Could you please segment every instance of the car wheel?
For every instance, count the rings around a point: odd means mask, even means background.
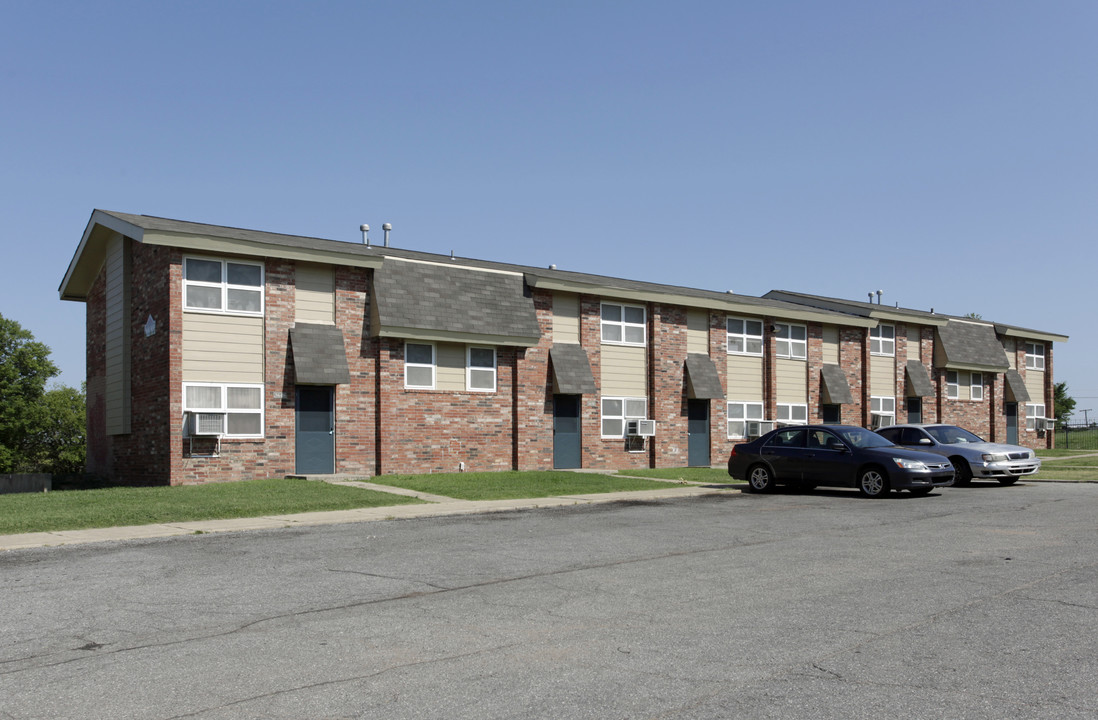
[[[874,467],[863,470],[859,477],[858,487],[861,493],[868,498],[878,498],[886,496],[890,491],[889,482],[883,471],[879,468]]]
[[[1015,484],[1019,478],[1015,477],[1007,477],[1003,478],[999,478],[998,481],[1001,486],[1009,486]]]
[[[772,473],[765,465],[758,464],[749,469],[747,478],[749,491],[760,493],[773,491],[775,485]]]
[[[966,460],[959,458],[951,458],[951,461],[954,466],[955,471],[954,482],[954,486],[964,486],[970,484],[973,477],[971,469]]]

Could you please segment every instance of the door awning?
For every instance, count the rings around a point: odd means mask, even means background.
[[[586,352],[579,344],[555,344],[550,347],[550,359],[552,366],[554,390],[554,394],[597,394],[597,389]]]
[[[1024,380],[1016,369],[1010,369],[1005,372],[1004,395],[1006,400],[1012,402],[1026,403],[1030,401],[1031,397],[1027,388]]]
[[[685,372],[687,384],[687,398],[692,399],[723,399],[725,395],[716,366],[708,355],[702,354],[688,354],[685,363]]]
[[[924,365],[917,360],[907,360],[905,371],[906,379],[906,396],[911,397],[929,397],[934,395],[934,389],[928,373]]]
[[[332,325],[297,323],[289,330],[296,384],[327,385],[348,384],[350,380],[343,335],[340,329]]]
[[[822,398],[825,404],[835,405],[840,404],[850,404],[854,402],[847,377],[839,365],[825,364],[821,368],[821,382]]]

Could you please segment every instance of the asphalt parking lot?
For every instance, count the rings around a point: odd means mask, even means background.
[[[1008,489],[989,484],[867,501],[852,491],[707,496],[535,509],[494,514],[356,523],[15,550],[0,555],[0,693],[6,718],[324,718],[739,718],[1092,718],[1098,715],[1098,484],[1021,483]]]

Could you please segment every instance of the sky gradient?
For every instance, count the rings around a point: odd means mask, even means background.
[[[16,320],[51,348],[65,384],[77,386],[84,378],[84,305],[58,300],[58,286],[94,208],[346,241],[360,241],[359,225],[393,223],[392,244],[405,248],[754,295],[781,289],[859,300],[880,289],[885,304],[982,318],[1071,336],[1055,348],[1055,375],[1084,408],[1098,408],[1094,290],[1098,220],[1098,3],[1087,2],[597,2],[29,2],[0,0],[0,81],[4,108],[0,115],[0,203],[7,228],[0,271],[0,313]]]

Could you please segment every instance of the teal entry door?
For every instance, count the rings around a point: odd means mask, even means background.
[[[334,440],[334,388],[330,386],[303,386],[297,386],[295,411],[296,427],[295,453],[296,461],[296,473],[300,475],[315,474],[333,474],[335,463]]]

